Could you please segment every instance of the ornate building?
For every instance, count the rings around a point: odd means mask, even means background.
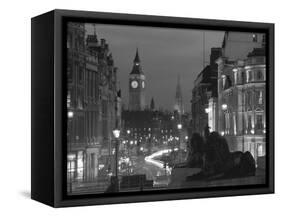
[[[265,94],[266,64],[265,59],[265,48],[254,48],[248,55],[244,61],[240,60],[230,63],[224,58],[218,59],[219,67],[219,78],[218,83],[219,87],[218,114],[219,112],[218,128],[219,132],[226,137],[231,151],[250,151],[256,161],[257,159],[265,155],[265,135],[266,131]]]
[[[83,182],[94,183],[98,181],[99,169],[102,167],[111,167],[112,162],[111,157],[112,149],[111,145],[112,135],[112,131],[120,122],[120,115],[118,115],[118,108],[121,104],[120,99],[120,95],[117,90],[117,71],[114,65],[112,56],[109,52],[109,47],[105,40],[98,41],[96,33],[92,35],[85,35],[85,24],[75,23],[68,23],[67,42],[68,55],[67,64],[68,86],[67,97],[68,119],[68,182],[71,186],[70,191],[74,190],[73,185],[77,182]]]
[[[265,155],[265,134],[266,130],[265,119],[265,86],[266,72],[265,51],[264,47],[265,39],[265,34],[247,33],[232,33],[226,33],[223,43],[223,56],[217,60],[218,66],[218,100],[217,105],[218,117],[217,122],[218,130],[227,140],[231,151],[250,151],[257,162],[259,158]]]
[[[129,110],[135,111],[144,110],[146,105],[145,102],[145,76],[142,70],[142,69],[138,52],[138,49],[137,49],[134,61],[132,70],[129,76]]]

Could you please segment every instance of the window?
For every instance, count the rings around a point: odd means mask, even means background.
[[[102,113],[103,115],[107,115],[107,104],[106,100],[103,100],[102,103]]]
[[[234,135],[238,134],[237,133],[236,119],[236,115],[237,114],[233,113],[233,127]]]
[[[263,104],[263,91],[258,91],[257,95],[258,94],[257,96],[258,98],[258,104],[261,105]]]
[[[252,81],[252,71],[247,71],[247,83]]]
[[[258,149],[258,156],[260,157],[265,155],[265,149],[263,144],[261,143],[257,143]]]
[[[67,107],[68,109],[71,105],[71,92],[69,89],[67,92]]]
[[[262,114],[257,114],[256,117],[256,129],[261,130],[259,129],[263,129],[263,125],[262,121],[263,117],[262,119]]]
[[[248,127],[246,128],[251,129],[252,127],[252,117],[249,113],[248,118]]]
[[[253,34],[252,37],[253,42],[257,42],[258,40],[257,34]]]
[[[72,70],[72,66],[71,63],[68,62],[67,67],[67,78],[70,83],[72,82],[73,74]]]
[[[229,133],[230,125],[230,114],[227,112],[225,112],[225,133],[228,134]]]
[[[266,38],[264,33],[262,36],[262,43],[265,43],[266,42]]]
[[[263,76],[263,72],[259,70],[258,72],[257,70],[257,80],[260,81],[264,80]]]

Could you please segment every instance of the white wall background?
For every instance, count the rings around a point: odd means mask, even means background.
[[[280,57],[280,41],[281,35],[280,6],[277,0],[260,1],[242,0],[229,1],[225,0],[207,1],[192,0],[188,1],[172,0],[173,1],[131,0],[120,1],[112,0],[59,0],[25,0],[21,1],[10,0],[1,2],[0,37],[0,103],[0,192],[0,207],[1,216],[18,216],[22,215],[33,216],[104,216],[170,216],[230,216],[267,216],[271,213],[275,216],[281,213],[280,208],[280,172],[279,172],[281,161],[279,157],[281,136],[280,132],[281,126],[281,117],[280,113],[281,103],[278,96],[281,90]],[[30,18],[55,8],[113,12],[186,17],[265,22],[276,22],[276,44],[275,48],[276,54],[276,113],[275,117],[276,125],[276,195],[247,196],[192,200],[129,204],[59,209],[53,209],[29,199],[30,185],[30,85]]]

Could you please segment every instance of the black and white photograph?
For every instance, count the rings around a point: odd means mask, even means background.
[[[255,32],[223,31],[140,26],[75,22],[67,22],[67,29],[67,68],[67,95],[65,99],[67,108],[67,167],[67,195],[99,194],[166,190],[171,189],[185,189],[228,186],[246,186],[266,184],[267,131],[266,102],[266,34]]]

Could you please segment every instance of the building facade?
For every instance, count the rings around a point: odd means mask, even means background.
[[[215,120],[216,116],[217,92],[217,77],[218,71],[216,62],[216,59],[220,57],[222,53],[221,48],[212,48],[210,58],[210,64],[205,67],[199,74],[194,82],[194,87],[192,91],[192,98],[191,102],[192,106],[191,110],[192,112],[192,125],[193,131],[204,135],[204,133],[207,128],[212,131],[216,131]]]
[[[265,68],[266,64],[265,59],[265,34],[252,33],[226,32],[222,46],[222,57],[217,60],[218,66],[218,87],[217,112],[218,116],[216,124],[219,132],[227,139],[231,151],[250,151],[257,163],[259,157],[265,156],[265,134],[266,130],[265,121],[265,83],[266,75]]]
[[[138,52],[138,48],[133,62],[133,67],[131,72],[129,76],[129,110],[133,111],[137,111],[144,110],[146,106],[145,97],[145,90],[146,82],[144,73],[142,70],[141,64]]]
[[[228,62],[225,58],[218,59],[219,69],[219,77],[218,84],[219,88],[218,107],[218,112],[219,116],[218,123],[218,130],[227,140],[231,151],[249,151],[255,159],[257,161],[259,157],[265,156],[265,152],[266,114],[265,107],[266,98],[265,89],[266,73],[265,50],[264,48],[254,48],[248,55],[244,61],[240,60]]]
[[[98,182],[100,167],[111,167],[112,162],[111,158],[112,148],[111,144],[112,138],[112,130],[117,126],[119,118],[117,108],[120,103],[120,97],[118,97],[117,82],[117,70],[114,66],[112,55],[110,54],[108,45],[104,39],[98,40],[96,33],[86,36],[85,24],[75,23],[68,23],[67,34],[67,48],[68,52],[67,67],[68,86],[67,95],[68,123],[68,183],[72,185],[77,182]]]

